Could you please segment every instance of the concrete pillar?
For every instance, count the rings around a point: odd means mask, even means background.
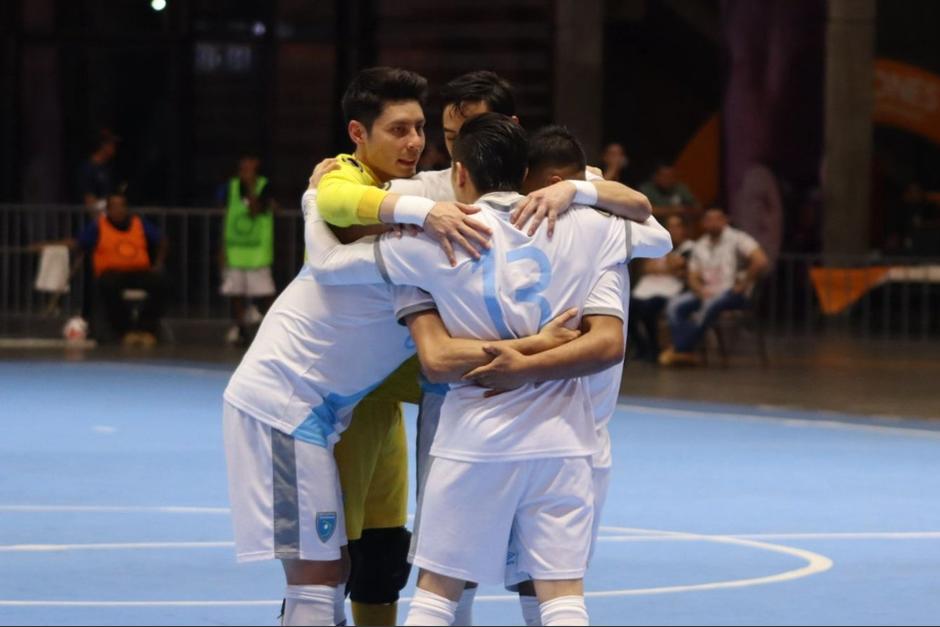
[[[828,256],[865,253],[869,250],[870,228],[870,183],[873,140],[872,121],[876,0],[829,0],[826,52],[825,121],[825,149],[823,181],[825,211],[823,229],[823,252]]]
[[[20,111],[23,117],[21,135],[22,146],[21,187],[22,200],[28,202],[52,203],[70,199],[67,193],[70,173],[64,173],[63,117],[61,90],[59,77],[60,51],[55,43],[35,43],[23,46],[21,73]],[[53,0],[24,0],[22,17],[25,32],[30,35],[50,36],[55,33],[56,5]]]
[[[554,75],[554,119],[556,123],[566,125],[581,140],[588,155],[596,155],[600,153],[603,136],[603,62],[604,2],[597,0],[556,0],[555,18]]]

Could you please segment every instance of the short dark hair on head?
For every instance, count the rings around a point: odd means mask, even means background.
[[[490,112],[498,113],[508,116],[516,115],[516,106],[512,88],[509,82],[493,72],[484,70],[470,72],[448,82],[442,89],[440,93],[443,106],[453,105],[462,112],[463,106],[470,103],[485,102]]]
[[[453,161],[462,163],[478,191],[482,194],[497,191],[519,191],[525,178],[528,156],[528,140],[524,129],[507,116],[496,113],[485,113],[466,122],[461,128],[453,146]]]
[[[530,137],[529,144],[528,160],[530,172],[546,167],[570,168],[577,171],[583,171],[586,167],[586,157],[582,146],[578,140],[566,127],[558,125],[549,125],[541,129]]]
[[[388,103],[416,100],[424,107],[428,89],[427,80],[421,75],[404,69],[387,67],[375,67],[360,71],[349,84],[342,98],[342,106],[345,122],[358,121],[371,130],[375,121],[382,113]]]

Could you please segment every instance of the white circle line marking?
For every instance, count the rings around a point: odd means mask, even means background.
[[[749,547],[799,558],[807,562],[806,566],[773,575],[761,577],[694,584],[646,588],[587,592],[585,596],[589,598],[604,598],[664,594],[751,587],[791,581],[822,573],[832,568],[833,562],[827,557],[808,551],[785,546],[726,536],[717,536],[656,530],[615,527],[605,527],[606,530],[624,534],[652,534],[656,537],[668,536],[677,539],[693,538],[697,540]],[[280,601],[15,601],[0,600],[0,607],[139,607],[242,606],[274,606]],[[516,595],[485,595],[476,598],[480,601],[517,601]],[[408,597],[400,599],[406,602],[412,599]]]
[[[716,538],[732,538],[740,540],[844,540],[852,541],[861,540],[940,540],[940,532],[848,532],[846,533],[789,533],[767,534],[724,534],[720,536],[713,536],[705,534],[686,534],[679,536],[660,533],[641,533],[599,536],[597,541],[618,543],[671,542],[705,542],[712,541]],[[0,553],[43,553],[81,551],[172,550],[190,550],[231,548],[235,546],[234,541],[181,541],[175,542],[106,543],[30,544],[0,545]],[[602,527],[603,530],[617,529]]]

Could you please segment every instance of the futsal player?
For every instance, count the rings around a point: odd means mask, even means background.
[[[592,405],[599,448],[592,457],[592,471],[594,502],[594,520],[592,530],[591,553],[596,545],[602,512],[608,491],[612,461],[611,441],[607,427],[616,409],[623,372],[623,361],[619,360],[608,369],[585,378]],[[581,179],[585,170],[585,153],[578,139],[566,129],[559,126],[548,126],[531,136],[529,144],[528,170],[523,188],[525,194],[565,180]],[[588,332],[593,331],[607,336],[621,347],[625,347],[630,295],[630,275],[627,265],[621,265],[604,272],[584,306],[582,327]],[[508,589],[518,591],[524,620],[527,626],[541,625],[541,617],[534,587],[528,574],[519,571],[516,557],[521,551],[514,538],[511,542],[507,560],[506,583]],[[510,373],[508,361],[497,358],[494,362],[476,370],[471,376],[478,382],[486,382],[488,376],[503,382],[509,376],[519,376],[518,372]],[[633,225],[632,229],[647,229],[645,225]]]
[[[344,548],[347,544],[342,492],[332,448],[349,423],[353,407],[415,351],[406,329],[397,323],[396,312],[412,311],[430,305],[430,299],[414,290],[383,287],[329,288],[318,285],[306,267],[278,298],[225,391],[224,427],[237,555],[241,561],[281,559],[287,579],[283,620],[285,624],[331,625],[344,622],[342,585],[347,578]],[[371,111],[387,112],[389,102],[419,105],[427,85],[421,77],[410,73],[387,72],[380,88],[362,90],[344,103],[361,120]],[[381,565],[402,587],[407,574],[405,559],[407,540],[387,544],[388,552]],[[393,135],[392,143],[401,142],[412,153],[424,146],[417,120],[413,120],[405,137]],[[425,224],[434,233],[437,217],[429,217]],[[446,209],[439,233],[448,233]],[[367,355],[371,359],[350,359],[350,355]],[[463,213],[452,207],[450,215]]]

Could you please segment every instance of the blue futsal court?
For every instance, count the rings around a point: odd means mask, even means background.
[[[749,407],[702,405],[625,398],[612,426],[615,466],[602,537],[588,581],[588,606],[594,624],[935,624],[940,613],[940,428],[924,421],[875,421],[837,414],[799,413]],[[284,582],[277,563],[236,565],[233,555],[220,427],[221,394],[231,371],[192,363],[176,366],[114,363],[0,362],[0,412],[4,436],[0,440],[0,624],[275,624]],[[497,588],[483,588],[475,608],[477,624],[522,624],[517,602]],[[409,411],[409,427],[413,435],[414,411]]]

